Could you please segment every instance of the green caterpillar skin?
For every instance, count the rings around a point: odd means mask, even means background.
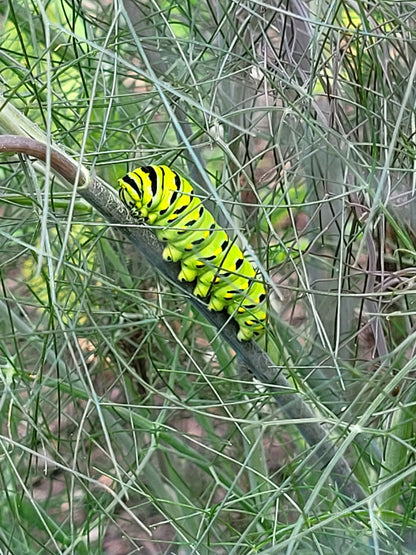
[[[217,223],[212,215],[195,195],[191,184],[167,166],[145,166],[136,169],[119,180],[119,196],[133,216],[155,227],[156,237],[167,244],[162,255],[166,261],[181,262],[181,270],[178,276],[179,281],[195,282],[194,294],[198,297],[207,299],[209,309],[216,311],[226,310],[237,322],[239,327],[238,340],[249,340],[254,336],[260,336],[264,330],[266,315],[264,308],[266,292],[262,283],[256,280],[256,271],[237,246]]]

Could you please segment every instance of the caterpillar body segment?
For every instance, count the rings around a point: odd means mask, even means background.
[[[226,310],[228,314],[234,318],[239,326],[238,340],[249,340],[254,336],[260,336],[264,330],[266,315],[264,308],[266,292],[262,283],[256,279],[256,270],[237,245],[231,241],[227,234],[216,222],[213,216],[203,205],[201,201],[195,194],[192,186],[189,182],[167,166],[152,166],[139,167],[119,180],[119,192],[120,198],[134,216],[155,227],[154,231],[158,239],[167,243],[162,255],[166,261],[181,262],[181,270],[178,276],[180,281],[195,282],[194,294],[207,300],[209,309],[216,311]]]

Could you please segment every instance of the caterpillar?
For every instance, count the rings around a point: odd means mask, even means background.
[[[266,315],[264,304],[266,293],[263,283],[256,279],[256,270],[240,249],[216,222],[213,216],[204,206],[189,182],[167,166],[150,165],[137,168],[119,180],[119,197],[129,210],[132,216],[153,227],[158,239],[166,243],[163,253],[163,258],[168,261],[182,263],[178,278],[181,282],[195,282],[194,295],[208,301],[208,309],[216,311],[226,310],[236,321],[239,327],[237,336],[240,341],[249,340],[254,336],[260,336],[264,330]]]

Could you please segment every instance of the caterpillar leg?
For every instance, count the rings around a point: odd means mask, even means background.
[[[264,331],[264,326],[267,315],[263,305],[266,298],[265,288],[261,282],[252,281],[249,285],[248,290],[242,295],[234,297],[227,307],[227,312],[234,317],[239,326],[239,331],[237,336],[240,341],[251,339],[254,336],[259,337]]]
[[[264,331],[264,324],[257,324],[245,323],[240,326],[239,332],[237,333],[237,337],[239,341],[248,341],[254,337],[260,337]],[[251,325],[253,327],[248,327]]]
[[[169,262],[175,262],[180,261],[183,255],[183,252],[171,244],[168,244],[163,251],[162,255],[164,260],[168,261]]]
[[[213,284],[219,282],[220,278],[217,274],[217,270],[210,270],[203,273],[204,279],[202,280],[200,275],[198,275],[196,285],[194,291],[194,295],[201,298],[204,298],[211,294],[212,290]]]
[[[212,266],[211,264],[207,264],[199,271],[197,279],[197,283],[194,292],[194,294],[201,297],[205,297],[209,295],[215,294],[215,289],[224,285],[225,279],[229,283],[227,279],[229,272],[224,272],[221,268]]]
[[[169,261],[181,261],[181,271],[178,276],[178,280],[191,282],[206,271],[206,265],[212,263],[207,259],[212,257],[214,264],[221,255],[215,253],[219,250],[222,254],[221,246],[215,246],[219,243],[221,244],[228,240],[227,236],[224,231],[216,225],[215,229],[206,231],[209,236],[201,238],[195,231],[196,238],[187,238],[190,242],[184,249],[182,245],[169,241],[163,253],[163,257]],[[206,252],[212,253],[214,248],[214,253],[210,257],[204,258]],[[205,296],[201,287],[200,296]],[[214,241],[214,245],[210,244]]]
[[[255,275],[255,270],[248,261],[244,261],[237,273],[229,272],[220,272],[220,279],[218,283],[213,285],[211,296],[212,304],[218,305],[218,303],[222,303],[223,306],[226,306],[232,302],[244,303],[246,299],[250,298],[250,303],[257,304],[258,302],[256,292],[255,299],[252,299],[251,291],[252,291],[254,283],[252,280]]]
[[[181,260],[181,271],[178,276],[179,281],[193,281],[206,272],[207,268],[212,268],[220,257],[221,255],[215,253],[219,250],[222,254],[221,246],[224,242],[228,242],[228,237],[222,229],[217,227],[215,231],[214,239],[215,243],[213,247],[211,244],[201,250],[187,254],[182,252],[179,260]],[[200,292],[197,288],[197,296],[206,296],[204,293],[205,289],[202,285]],[[209,252],[212,253],[214,248],[214,254],[204,258],[204,255]],[[220,246],[215,246],[220,242]]]
[[[255,276],[255,271],[251,264],[246,260],[237,245],[233,244],[222,254],[214,260],[206,261],[205,266],[198,272],[197,283],[195,290],[195,294],[202,297],[209,295],[216,297],[220,303],[222,294],[227,302],[231,298],[228,294],[229,290],[233,290],[235,295],[235,290],[239,288],[240,283],[245,283],[247,279]],[[212,310],[216,310],[213,306]]]
[[[228,306],[228,312],[232,314],[239,326],[239,331],[237,336],[240,341],[249,340],[254,336],[259,337],[264,331],[265,321],[267,316],[265,311],[262,306],[258,306],[254,309],[246,310],[243,305],[233,309],[233,305]]]
[[[229,301],[228,300],[219,298],[212,295],[211,294],[210,300],[208,305],[208,309],[212,311],[222,311],[227,305]]]
[[[198,269],[189,267],[182,262],[181,266],[181,270],[178,275],[178,277],[179,281],[184,282],[193,282],[197,277],[198,273]]]

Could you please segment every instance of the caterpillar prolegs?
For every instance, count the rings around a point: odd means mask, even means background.
[[[213,216],[203,205],[200,199],[194,193],[193,187],[189,182],[167,166],[146,166],[135,169],[119,180],[119,196],[133,216],[155,227],[156,237],[167,244],[162,254],[166,261],[181,262],[181,270],[178,276],[180,281],[195,282],[194,294],[198,297],[206,299],[210,310],[219,311],[226,309],[239,325],[238,340],[248,340],[263,333],[266,314],[264,307],[266,292],[262,283],[256,279],[256,270],[237,245],[231,241],[227,234],[216,222]]]

